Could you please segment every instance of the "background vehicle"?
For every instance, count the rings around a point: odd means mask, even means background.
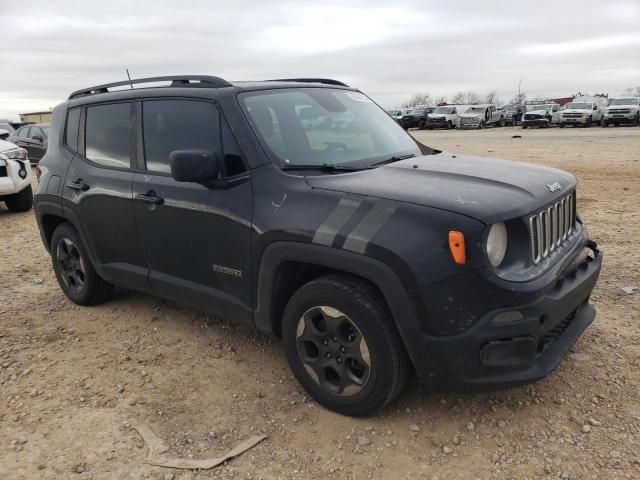
[[[418,107],[403,115],[401,121],[399,122],[402,127],[406,130],[410,128],[426,129],[428,115],[434,111],[435,107]]]
[[[9,140],[22,148],[26,149],[30,160],[32,164],[37,164],[44,155],[47,149],[48,141],[49,124],[29,124],[21,127],[10,136]]]
[[[609,104],[604,113],[602,125],[605,127],[611,124],[615,125],[626,124],[640,125],[640,97],[622,97],[617,98],[611,99]]]
[[[541,102],[531,102],[526,104],[526,111],[523,115],[521,125],[524,129],[535,126],[542,127],[548,127],[559,122],[561,107],[557,103]]]
[[[515,104],[510,104],[502,107],[501,110],[504,113],[506,125],[514,126],[519,124],[526,109],[525,105]]]
[[[429,129],[438,128],[446,128],[448,129],[457,128],[459,124],[458,107],[454,105],[450,106],[443,106],[435,108],[432,113],[428,114],[426,127]]]
[[[31,184],[32,174],[28,159],[26,150],[20,148],[14,144],[6,141],[0,140],[0,202],[4,202],[9,211],[18,212],[26,211],[32,208],[33,194]]]
[[[8,136],[15,132],[15,129],[12,124],[7,121],[1,120],[0,121],[0,140],[7,140]]]
[[[464,113],[459,115],[459,124],[460,128],[476,128],[481,129],[490,126],[504,126],[506,122],[504,113],[498,110],[494,104],[484,104],[480,105],[471,105]]]
[[[52,141],[41,163],[42,172],[35,198],[36,219],[61,289],[75,304],[92,305],[104,301],[117,285],[172,299],[281,336],[291,369],[302,386],[319,403],[344,414],[367,415],[388,404],[403,390],[412,368],[430,390],[474,390],[481,386],[508,386],[532,381],[552,372],[596,315],[588,300],[600,270],[601,254],[588,238],[576,208],[576,178],[569,173],[537,165],[449,154],[420,144],[363,93],[336,80],[300,79],[231,83],[213,76],[181,76],[132,80],[78,90],[53,111]],[[116,89],[146,83],[157,85],[149,88]]]
[[[603,109],[606,108],[607,102],[606,97],[576,96],[572,102],[565,105],[561,111],[558,123],[562,129],[567,125],[571,125],[575,126],[579,125],[590,126],[593,124],[598,124],[602,121],[603,115]]]

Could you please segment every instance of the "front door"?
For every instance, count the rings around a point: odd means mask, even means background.
[[[144,161],[138,166],[146,171],[134,175],[133,190],[139,235],[150,273],[149,277],[153,291],[161,296],[188,303],[194,306],[219,313],[232,320],[251,321],[252,292],[250,246],[252,208],[252,189],[248,174],[228,125],[213,102],[195,100],[158,99],[142,101],[139,129],[142,133],[138,156]],[[183,149],[205,149],[217,154],[224,163],[223,174],[228,179],[227,188],[214,189],[195,183],[176,182],[170,174],[169,156],[172,151]]]

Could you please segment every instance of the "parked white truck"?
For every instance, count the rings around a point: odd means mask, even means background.
[[[608,101],[607,97],[601,96],[576,96],[572,102],[566,105],[561,112],[558,124],[562,128],[568,125],[576,126],[581,125],[588,127],[594,124],[598,124],[602,121],[605,109],[607,105]]]
[[[605,111],[602,123],[603,128],[611,124],[615,125],[626,124],[640,125],[640,98],[630,96],[611,99],[608,106]]]
[[[432,113],[428,114],[426,127],[429,129],[442,128],[450,129],[459,127],[459,115],[465,112],[470,106],[468,105],[447,105],[437,107]]]
[[[473,105],[462,114],[459,115],[460,122],[459,123],[460,128],[476,128],[481,129],[492,125],[501,127],[505,125],[506,120],[504,111],[498,110],[494,104],[483,104],[479,105]]]
[[[542,101],[540,102],[529,102],[525,104],[526,110],[522,118],[521,125],[523,129],[534,126],[543,127],[549,127],[555,124],[559,123],[561,108],[559,104],[552,102]]]
[[[31,184],[32,174],[31,169],[26,150],[21,148],[10,142],[0,140],[0,202],[4,202],[6,206],[10,211],[17,212],[23,212],[32,208],[33,196]],[[0,133],[5,132],[4,128]]]

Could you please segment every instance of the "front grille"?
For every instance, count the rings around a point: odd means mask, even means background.
[[[445,117],[432,117],[430,118],[431,122],[436,123],[443,123],[446,121]]]
[[[609,109],[609,113],[616,114],[626,114],[630,113],[630,109]]]
[[[7,167],[3,165],[4,166],[0,166],[0,177],[6,177],[8,176],[7,171]]]
[[[539,346],[539,351],[543,353],[560,337],[564,334],[564,332],[568,329],[575,317],[577,313],[577,309],[576,309],[560,322],[552,329],[543,336]]]
[[[546,258],[572,236],[575,229],[576,215],[576,194],[574,190],[568,195],[549,207],[529,217],[529,225],[531,241],[531,259],[533,264],[537,264]]]
[[[582,117],[582,113],[564,113],[563,116],[565,118],[578,118]]]
[[[525,114],[524,116],[525,120],[538,120],[543,118],[543,116],[538,114]]]

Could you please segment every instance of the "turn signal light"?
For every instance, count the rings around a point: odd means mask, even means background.
[[[456,264],[463,265],[466,263],[466,252],[464,235],[462,232],[454,230],[450,230],[448,239],[449,241],[449,246],[451,254]]]

